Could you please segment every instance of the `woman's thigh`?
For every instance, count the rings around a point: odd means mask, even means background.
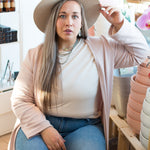
[[[95,125],[89,125],[82,127],[69,134],[64,138],[66,141],[65,143],[67,150],[104,150],[106,149],[105,140],[104,136],[103,131],[102,129]]]
[[[21,128],[20,128],[17,134],[15,145],[15,150],[48,150],[47,146],[45,144],[40,135],[35,136],[29,139],[27,139]]]

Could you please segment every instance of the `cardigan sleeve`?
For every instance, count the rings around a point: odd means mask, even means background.
[[[20,125],[26,136],[28,138],[32,137],[38,134],[43,130],[47,128],[51,125],[48,120],[46,120],[45,116],[41,111],[36,104],[34,94],[33,74],[34,58],[35,52],[37,49],[36,47],[35,49],[29,50],[27,55],[22,65],[18,76],[16,80],[11,98],[12,109],[14,112],[16,116],[20,121]]]
[[[109,34],[112,39],[114,39],[114,41],[110,44],[112,48],[113,46],[114,52],[114,67],[117,68],[121,68],[131,66],[131,64],[133,65],[137,65],[143,62],[150,53],[150,49],[144,37],[140,31],[134,25],[130,23],[125,19],[124,18],[124,22],[122,26],[118,32],[114,34],[111,35],[113,27],[113,26],[110,27]]]

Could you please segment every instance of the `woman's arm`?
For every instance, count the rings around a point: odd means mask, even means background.
[[[148,55],[150,55],[150,49],[144,37],[140,31],[133,25],[130,23],[125,19],[124,18],[120,10],[117,9],[109,6],[102,6],[100,5],[101,8],[105,8],[100,10],[100,11],[103,15],[111,24],[110,31],[109,29],[109,34],[113,40],[109,40],[109,42],[110,48],[114,50],[114,52],[112,55],[112,56],[114,59],[114,64],[115,68],[127,67],[140,64],[141,62],[145,60]]]
[[[38,47],[30,51],[29,49],[29,51],[22,65],[18,76],[15,82],[15,83],[11,99],[12,107],[13,110],[15,114],[20,121],[20,124],[22,129],[27,137],[28,138],[40,133],[40,132],[46,128],[50,127],[51,125],[48,120],[46,120],[45,116],[37,106],[36,101],[35,103],[34,91],[33,76],[33,69],[35,64],[34,59],[35,61],[36,52],[38,51]]]

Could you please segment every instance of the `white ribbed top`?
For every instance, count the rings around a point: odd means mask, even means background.
[[[61,56],[61,53],[60,56],[60,62],[62,63],[66,61],[67,59],[67,62],[61,65],[62,69],[61,80],[62,78],[62,87],[63,93],[59,92],[59,94],[57,98],[57,100],[53,97],[52,103],[52,107],[49,111],[50,114],[56,116],[66,117],[79,118],[95,118],[99,116],[100,116],[100,112],[98,112],[97,107],[97,93],[99,80],[98,78],[98,74],[95,62],[91,52],[87,44],[81,39],[78,44],[74,47],[71,53],[65,56]]]

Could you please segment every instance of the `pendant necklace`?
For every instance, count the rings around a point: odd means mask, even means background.
[[[59,49],[59,53],[58,57],[59,55],[59,60],[62,59],[64,59],[65,58],[65,61],[64,62],[60,62],[60,64],[65,64],[68,60],[74,47],[77,45],[79,40],[77,39],[74,45],[70,47],[61,49],[61,52]],[[68,57],[66,58],[64,57]]]

